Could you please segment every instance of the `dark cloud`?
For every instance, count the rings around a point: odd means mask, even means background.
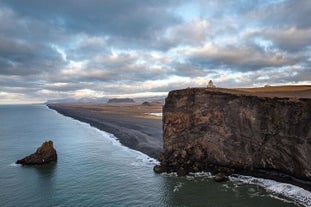
[[[288,27],[290,28],[274,29],[268,29],[263,31],[259,34],[256,35],[260,36],[266,39],[266,40],[270,40],[276,47],[286,51],[291,52],[302,51],[309,48],[311,44],[311,27],[307,29],[301,29],[294,27]]]
[[[99,96],[151,92],[166,92],[176,88],[204,86],[209,79],[215,80],[216,84],[223,87],[254,86],[267,84],[310,83],[311,25],[308,16],[311,12],[311,2],[306,0],[279,0],[247,1],[243,0],[233,1],[228,0],[210,1],[198,0],[194,1],[174,0],[163,1],[147,0],[55,0],[51,1],[43,0],[0,0],[0,95],[2,100],[29,99],[41,100],[77,96]]]
[[[246,47],[242,46],[238,47],[234,46],[220,47],[216,45],[208,45],[201,48],[192,49],[190,52],[186,52],[185,56],[187,56],[189,61],[194,65],[198,65],[198,67],[207,68],[213,68],[228,69],[238,71],[255,71],[263,68],[274,67],[280,67],[290,65],[294,65],[298,63],[301,58],[294,56],[290,56],[285,53],[272,51],[265,51],[255,47]]]
[[[84,34],[82,35],[78,35],[76,38],[77,40],[67,48],[65,46],[64,51],[67,55],[67,58],[71,60],[78,61],[89,59],[95,56],[102,55],[110,55],[111,53],[109,39],[110,41],[110,38],[105,36],[88,36]]]
[[[56,0],[51,1],[43,0],[31,0],[27,1],[11,0],[3,0],[2,3],[14,9],[17,14],[28,18],[39,19],[54,28],[62,28],[74,32],[79,32],[98,35],[102,33],[112,35],[136,38],[144,38],[152,32],[156,30],[160,30],[178,21],[176,17],[169,12],[171,7],[178,1],[167,1],[141,0],[136,1],[128,0],[117,1],[113,0],[87,0],[70,0],[66,1]]]
[[[0,74],[13,75],[30,75],[38,73],[46,72],[51,71],[57,69],[64,64],[61,55],[50,47],[46,45],[37,44],[34,42],[26,42],[22,40],[18,40],[14,39],[0,37]]]
[[[282,1],[276,1],[276,3],[262,6],[248,12],[247,18],[254,18],[257,22],[257,24],[261,24],[261,26],[283,27],[285,26],[294,25],[299,28],[307,28],[311,27],[311,22],[308,17],[311,12],[311,1],[307,0],[286,0]]]

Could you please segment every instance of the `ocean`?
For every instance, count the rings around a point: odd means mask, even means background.
[[[230,182],[222,183],[215,183],[208,173],[198,173],[183,177],[177,177],[173,174],[155,174],[152,170],[157,161],[141,153],[122,146],[114,135],[95,129],[87,124],[59,114],[43,105],[0,105],[0,207],[39,206],[105,206],[110,207],[129,206],[156,207],[164,206],[173,207],[177,206],[232,207],[258,207],[269,206],[276,207],[311,206],[311,193],[295,186],[279,183],[269,180],[260,179],[244,176],[232,177]],[[58,154],[58,163],[41,166],[26,166],[16,165],[15,161],[34,152],[43,142],[51,139]]]

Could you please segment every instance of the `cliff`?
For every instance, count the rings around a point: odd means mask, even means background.
[[[163,128],[164,152],[160,157],[160,166],[155,167],[155,172],[177,172],[182,175],[189,172],[202,171],[222,172],[226,173],[263,174],[275,175],[280,178],[289,175],[307,181],[311,181],[311,99],[307,98],[276,98],[253,95],[242,91],[233,91],[222,89],[195,88],[173,91],[169,93],[163,108]]]

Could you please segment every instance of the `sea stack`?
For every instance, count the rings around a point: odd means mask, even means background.
[[[30,155],[23,158],[24,159],[18,160],[17,159],[16,164],[29,165],[41,165],[56,161],[57,161],[57,153],[53,146],[53,142],[51,141],[45,141],[36,151],[36,152]]]

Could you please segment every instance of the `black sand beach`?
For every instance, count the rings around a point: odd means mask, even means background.
[[[80,121],[88,123],[92,126],[112,134],[116,136],[122,144],[130,148],[144,153],[153,158],[158,158],[158,156],[163,149],[162,130],[162,121],[161,117],[158,117],[147,115],[147,113],[160,113],[162,108],[162,104],[156,104],[152,106],[142,106],[139,104],[121,104],[117,105],[105,104],[48,104],[48,107],[55,110],[61,114],[71,117]]]

